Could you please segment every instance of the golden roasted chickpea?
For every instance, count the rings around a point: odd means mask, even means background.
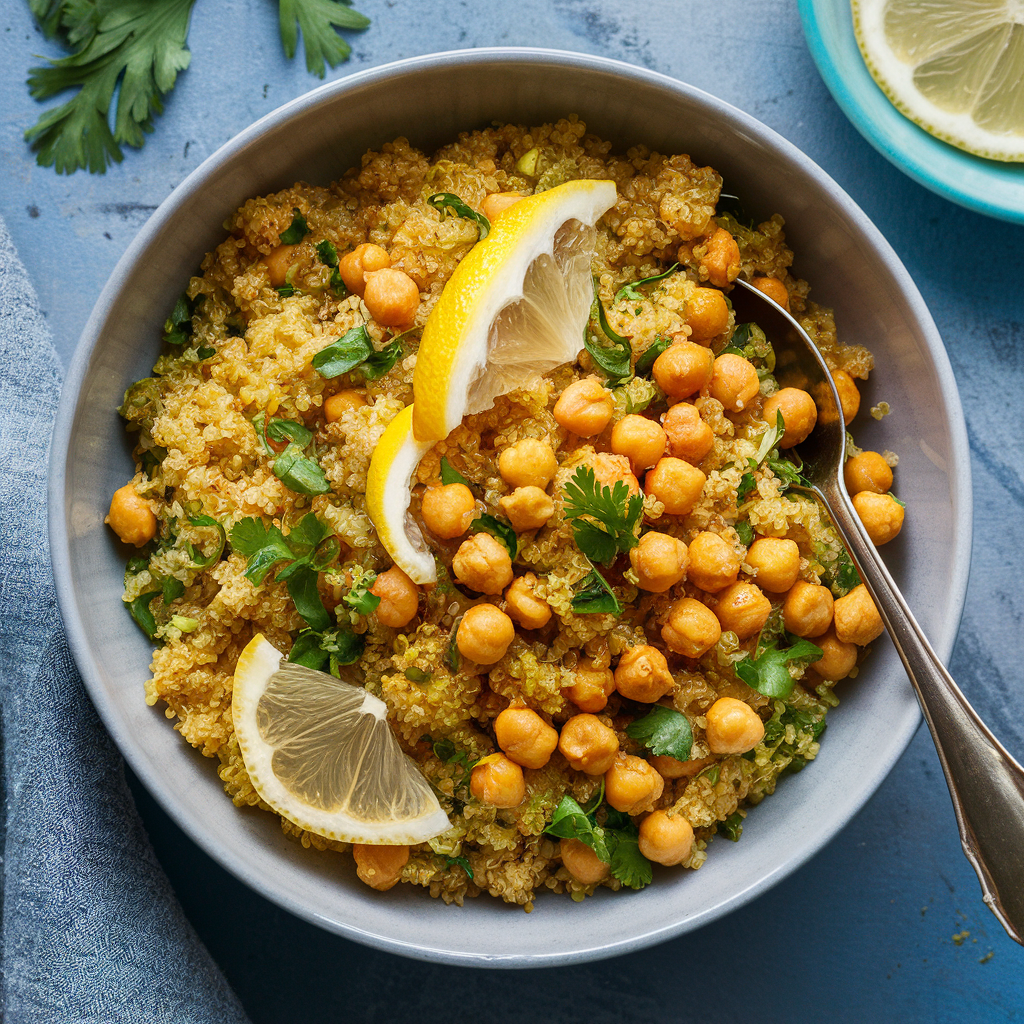
[[[893,471],[882,455],[873,451],[864,451],[846,461],[844,468],[844,481],[849,495],[856,495],[865,491],[877,494],[885,494],[891,490],[893,483]]]
[[[763,405],[762,418],[772,427],[776,426],[778,412],[782,413],[785,429],[784,435],[778,443],[780,448],[790,448],[802,442],[809,436],[817,421],[817,410],[814,400],[810,394],[802,389],[787,387],[770,396]]]
[[[732,546],[720,536],[709,531],[702,531],[691,541],[688,549],[690,562],[687,573],[689,581],[699,588],[709,593],[717,593],[736,581],[740,570],[741,560]]]
[[[525,707],[509,707],[500,713],[494,721],[495,738],[499,746],[509,759],[526,768],[539,769],[547,763],[559,742],[559,734],[537,712]]]
[[[498,471],[507,484],[513,488],[530,486],[544,489],[554,477],[558,467],[557,459],[551,446],[546,442],[531,438],[525,438],[502,450],[498,459]]]
[[[663,457],[645,477],[645,490],[653,496],[664,505],[665,512],[671,515],[684,515],[690,512],[699,500],[707,477],[702,471],[689,463],[673,457]]]
[[[377,620],[383,625],[394,628],[401,628],[407,625],[418,613],[419,587],[399,568],[395,566],[378,576],[369,592],[381,598],[376,610]]]
[[[860,584],[843,597],[836,599],[834,605],[833,621],[836,635],[843,642],[864,646],[876,639],[884,630],[882,619],[865,585]]]
[[[539,579],[534,573],[529,572],[514,580],[505,593],[506,608],[510,617],[525,629],[539,629],[546,625],[552,617],[552,611],[547,602],[535,595],[535,589]]]
[[[511,558],[507,549],[491,535],[479,532],[461,544],[452,561],[452,569],[457,582],[475,591],[489,595],[499,595],[512,581],[513,575]]]
[[[689,821],[681,815],[670,816],[665,810],[655,810],[642,820],[639,827],[639,851],[649,860],[667,866],[678,865],[688,858],[694,845],[694,831]]]
[[[707,272],[708,280],[717,287],[722,288],[733,282],[740,271],[740,252],[734,237],[725,229],[718,226],[707,242],[707,252],[700,262],[701,267]]]
[[[690,339],[695,342],[706,344],[723,333],[729,325],[729,309],[722,292],[714,288],[698,287],[687,300],[684,313],[684,321],[691,331]]]
[[[590,376],[567,386],[554,406],[553,415],[556,421],[565,429],[579,436],[588,437],[600,434],[608,425],[613,415],[614,407],[611,395],[602,385],[596,376]]]
[[[667,454],[672,457],[681,459],[694,465],[699,464],[712,449],[714,438],[713,430],[703,420],[695,406],[683,401],[670,407],[662,419],[662,423],[667,439]]]
[[[615,761],[605,774],[605,797],[609,805],[619,811],[633,815],[652,809],[664,790],[664,779],[651,764],[639,757],[619,752]]]
[[[687,597],[676,601],[671,607],[668,620],[661,630],[661,637],[670,650],[689,658],[699,658],[719,642],[722,630],[717,617],[710,609],[699,601]]]
[[[865,529],[874,544],[880,546],[894,539],[902,529],[905,513],[903,506],[890,494],[879,494],[869,491],[863,491],[853,496],[852,502]]]
[[[488,220],[493,222],[500,214],[524,197],[518,192],[506,192],[502,193],[492,193],[486,196],[482,202],[480,211]]]
[[[605,709],[609,697],[614,690],[614,672],[608,667],[598,668],[590,658],[581,658],[574,673],[574,682],[562,692],[582,711],[594,713]]]
[[[628,458],[634,475],[654,466],[665,452],[666,442],[666,433],[655,421],[636,414],[629,414],[613,425],[611,440],[611,449],[613,453]]]
[[[553,499],[540,487],[532,486],[517,487],[511,494],[500,498],[499,503],[516,532],[522,532],[538,529],[546,524],[554,513],[555,508]]]
[[[764,276],[754,276],[750,283],[764,294],[788,311],[790,307],[789,294],[784,283],[780,279]]]
[[[754,397],[759,393],[760,383],[753,365],[742,357],[733,353],[727,353],[716,357],[708,392],[722,404],[727,411],[735,413],[743,411]]]
[[[409,860],[410,850],[409,846],[353,844],[351,848],[359,879],[372,888],[379,891],[387,891],[399,881],[404,867]]]
[[[155,537],[157,530],[157,520],[148,503],[138,495],[130,482],[115,491],[112,497],[108,516],[104,520],[113,530],[122,542],[133,545],[138,548],[142,547]]]
[[[603,775],[612,766],[619,751],[619,742],[615,731],[603,723],[593,714],[584,713],[570,718],[563,726],[558,741],[558,748],[573,770],[592,775]]]
[[[412,278],[402,270],[388,268],[364,274],[365,282],[363,301],[374,320],[383,326],[390,327],[401,327],[411,325],[420,306],[420,294],[418,286]]]
[[[857,664],[858,650],[856,644],[840,641],[831,627],[824,635],[814,639],[814,643],[824,652],[822,658],[812,663],[808,666],[826,681],[838,681],[847,677]]]
[[[339,272],[348,291],[359,296],[363,296],[365,287],[364,273],[391,268],[391,260],[389,254],[381,247],[371,243],[362,243],[352,251],[340,257],[338,267]]]
[[[640,537],[638,545],[629,551],[629,558],[641,589],[654,593],[663,593],[685,578],[688,562],[687,547],[685,543],[667,534],[651,531]]]
[[[833,595],[827,587],[798,580],[788,592],[783,607],[783,616],[785,628],[790,632],[802,638],[813,638],[824,634],[832,622],[834,602]]]
[[[323,406],[326,422],[335,422],[341,419],[345,412],[365,406],[365,400],[359,392],[354,390],[343,390],[327,398]]]
[[[834,370],[832,374],[833,380],[840,399],[845,424],[849,425],[856,416],[860,406],[861,399],[859,390],[852,376],[844,370]]]
[[[560,854],[563,865],[576,880],[586,885],[596,884],[607,878],[610,872],[610,866],[601,860],[593,849],[576,838],[562,838],[559,845]]]
[[[720,592],[714,610],[724,631],[732,631],[742,640],[753,636],[762,629],[771,613],[771,602],[757,586],[744,582],[736,582]]]
[[[710,349],[694,342],[683,341],[674,343],[658,356],[653,365],[652,374],[655,381],[664,393],[672,398],[680,399],[689,397],[704,388],[712,378],[714,356]]]
[[[631,470],[630,460],[624,456],[605,452],[599,452],[589,457],[587,464],[593,469],[596,481],[603,486],[613,489],[616,482],[621,481],[627,485],[628,491],[631,496],[640,492],[639,482]]]
[[[444,539],[453,539],[462,535],[469,527],[474,517],[475,507],[475,499],[469,487],[461,483],[452,483],[428,488],[423,494],[421,510],[424,523],[429,530],[438,537]]]
[[[685,761],[680,761],[668,755],[655,755],[649,757],[649,761],[665,779],[691,778],[716,761],[714,757],[692,759]]]
[[[616,690],[623,696],[629,699],[645,703],[652,703],[658,700],[673,688],[675,683],[664,656],[660,651],[649,645],[639,645],[630,648],[623,653],[614,673]]]
[[[755,582],[762,589],[771,593],[784,593],[794,586],[798,578],[800,567],[800,553],[797,544],[793,540],[771,537],[764,537],[755,540],[748,550],[745,561],[756,570]]]
[[[498,808],[511,808],[521,804],[526,794],[525,780],[522,767],[502,753],[495,753],[481,760],[472,770],[470,780],[470,792],[480,802]]]
[[[485,603],[471,607],[463,616],[456,633],[456,644],[461,654],[469,660],[482,665],[494,664],[504,656],[515,635],[512,619],[494,605]]]
[[[706,711],[706,739],[709,749],[715,754],[729,754],[744,753],[754,748],[764,736],[764,726],[758,714],[745,702],[731,697],[721,697]]]
[[[270,284],[277,289],[286,283],[286,277],[295,257],[295,253],[298,247],[297,245],[280,244],[276,247],[266,256],[262,257],[262,262],[267,266]]]

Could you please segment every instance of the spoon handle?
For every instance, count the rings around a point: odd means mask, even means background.
[[[873,599],[915,689],[933,738],[951,795],[964,852],[979,877],[985,901],[1012,938],[1024,946],[1024,771],[983,723],[935,654],[862,526],[841,483],[833,480],[818,491],[844,538],[862,578]]]

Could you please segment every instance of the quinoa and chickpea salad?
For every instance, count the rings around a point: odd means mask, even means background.
[[[865,348],[839,344],[831,312],[808,299],[808,283],[793,276],[781,216],[750,224],[714,169],[638,147],[621,156],[573,117],[536,129],[507,125],[466,134],[429,157],[398,138],[327,188],[304,184],[248,201],[225,222],[226,238],[202,263],[164,327],[164,349],[150,376],[129,387],[120,411],[135,439],[136,474],[114,494],[107,523],[136,553],[128,560],[123,601],[156,646],[145,699],[162,704],[185,740],[213,759],[235,805],[260,805],[232,727],[232,681],[238,655],[257,632],[302,664],[335,672],[345,664],[385,704],[393,732],[435,791],[453,827],[420,846],[352,847],[359,878],[381,890],[408,881],[452,903],[484,891],[527,909],[545,888],[581,899],[600,886],[640,888],[652,880],[652,863],[699,869],[713,836],[739,841],[748,809],[816,757],[836,683],[851,676],[882,629],[880,617],[820,505],[800,490],[799,458],[789,451],[813,429],[817,410],[809,393],[776,384],[772,347],[756,324],[737,324],[727,294],[740,274],[790,311],[816,342],[833,374],[849,425],[873,361]],[[365,508],[367,468],[381,433],[409,402],[421,329],[447,281],[491,221],[519,198],[580,178],[613,180],[618,200],[597,224],[594,307],[578,359],[470,417],[426,454],[415,473],[410,510],[437,559],[438,583],[419,587],[387,556]],[[845,481],[873,541],[884,544],[900,531],[904,507],[891,493],[896,456],[851,447]],[[281,819],[283,830],[307,847],[350,849]]]

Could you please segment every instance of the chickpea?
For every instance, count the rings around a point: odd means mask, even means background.
[[[588,459],[588,463],[594,471],[596,482],[612,490],[616,482],[624,482],[627,486],[630,495],[638,494],[640,490],[639,482],[632,472],[629,459],[624,456],[599,451]]]
[[[286,283],[286,275],[293,262],[295,252],[298,246],[294,245],[281,244],[276,247],[267,255],[262,258],[262,262],[267,266],[270,284],[277,289]]]
[[[514,625],[510,617],[492,604],[487,603],[474,606],[467,610],[459,624],[456,636],[456,643],[461,654],[469,660],[482,665],[494,664],[504,656],[515,635]]]
[[[666,512],[671,515],[684,515],[690,512],[700,498],[707,477],[701,470],[682,460],[670,457],[663,457],[647,475],[645,481],[645,490],[663,504]]]
[[[710,395],[721,402],[727,411],[737,413],[742,411],[759,392],[760,383],[753,365],[741,356],[731,353],[727,353],[716,357],[709,387]]]
[[[372,888],[379,891],[386,891],[393,887],[399,880],[410,855],[410,847],[403,845],[375,845],[353,844],[352,851],[358,878]]]
[[[619,750],[619,741],[616,732],[594,715],[585,713],[570,718],[563,726],[558,742],[558,748],[573,770],[596,776],[605,774],[614,762]]]
[[[807,638],[817,637],[826,632],[832,621],[834,601],[832,593],[827,587],[800,580],[795,583],[787,595],[783,607],[784,627],[790,632],[800,637]]]
[[[490,595],[500,594],[512,581],[513,576],[511,559],[508,550],[493,537],[485,533],[478,533],[461,544],[452,561],[452,569],[457,582],[475,591]]]
[[[516,531],[521,532],[537,529],[545,525],[554,513],[555,508],[553,499],[541,488],[536,486],[517,487],[511,494],[500,498],[499,503]]]
[[[712,378],[714,356],[710,349],[694,342],[684,341],[674,343],[657,357],[653,365],[652,374],[656,383],[667,396],[678,399],[687,398],[704,388]]]
[[[833,620],[836,636],[843,642],[864,646],[876,639],[884,630],[882,619],[873,601],[864,584],[860,584],[843,597],[835,600]]]
[[[611,440],[611,449],[613,453],[627,457],[635,474],[654,466],[664,453],[666,445],[666,433],[655,421],[636,414],[629,414],[613,425]]]
[[[525,629],[540,629],[550,621],[552,614],[551,607],[534,593],[539,578],[533,573],[529,572],[514,580],[505,593],[507,611],[510,617]]]
[[[638,545],[629,551],[630,561],[641,589],[654,593],[663,593],[685,578],[688,562],[687,545],[681,541],[664,533],[652,531],[641,536]]]
[[[452,483],[428,488],[423,495],[421,509],[423,520],[428,529],[438,537],[444,539],[453,539],[462,535],[469,527],[474,517],[475,507],[475,499],[469,487],[461,483]]]
[[[762,417],[772,428],[776,425],[778,413],[781,411],[784,421],[785,431],[779,443],[779,448],[790,448],[802,442],[809,436],[817,421],[817,410],[813,397],[807,392],[797,388],[787,387],[773,394],[765,401],[762,412]]]
[[[786,310],[790,309],[789,293],[784,283],[780,279],[764,276],[754,276],[750,283],[756,288]]]
[[[560,854],[563,865],[576,880],[587,885],[596,884],[607,878],[610,872],[610,866],[601,860],[593,849],[577,839],[564,838],[560,840]]]
[[[499,808],[509,808],[518,806],[524,800],[526,793],[525,781],[522,767],[500,752],[484,758],[472,770],[470,780],[470,789],[472,796],[482,803]]]
[[[663,654],[651,645],[637,645],[624,652],[614,673],[616,690],[623,696],[629,699],[645,703],[653,703],[658,700],[674,687],[675,683]]]
[[[869,537],[876,546],[880,546],[894,539],[901,531],[904,521],[905,511],[901,504],[890,494],[879,494],[869,491],[863,491],[852,497],[853,504]]]
[[[670,650],[689,658],[699,658],[719,642],[722,630],[717,617],[707,606],[692,598],[684,597],[673,604],[670,610],[668,622],[662,627],[661,637]]]
[[[707,273],[708,279],[712,284],[720,288],[727,286],[737,277],[740,269],[740,254],[738,246],[730,232],[718,226],[707,242],[707,251],[699,264]]]
[[[609,805],[619,811],[633,815],[652,809],[664,791],[664,780],[654,767],[642,758],[619,752],[615,761],[605,774],[605,798]]]
[[[368,242],[359,245],[352,251],[340,257],[338,267],[339,272],[346,287],[350,293],[362,296],[365,288],[364,273],[391,268],[391,260],[389,254],[381,247]]]
[[[547,763],[559,742],[559,734],[537,712],[525,707],[508,707],[498,715],[494,723],[495,737],[499,746],[509,759],[526,768],[539,769]]]
[[[573,684],[564,691],[570,700],[583,711],[593,713],[603,710],[607,704],[608,698],[614,690],[614,674],[610,668],[598,668],[590,658],[581,658],[575,671]]]
[[[737,580],[741,563],[741,559],[730,544],[717,534],[704,530],[692,540],[689,546],[689,559],[688,580],[699,588],[709,593],[717,593]]]
[[[420,306],[419,287],[413,279],[403,271],[395,269],[383,269],[364,274],[365,284],[363,300],[373,319],[383,326],[390,327],[399,327],[411,325]]]
[[[482,202],[480,211],[488,220],[493,222],[503,211],[516,203],[524,197],[519,192],[508,192],[506,193],[492,193],[486,196]]]
[[[891,490],[893,483],[893,471],[881,454],[873,451],[865,451],[847,460],[844,469],[844,481],[848,492],[853,496],[865,491],[877,494],[884,494]]]
[[[684,315],[685,323],[691,328],[690,339],[696,342],[706,344],[723,333],[729,325],[729,309],[722,292],[714,288],[698,287],[686,302]]]
[[[381,598],[376,610],[377,619],[382,625],[394,628],[403,628],[418,614],[419,588],[399,567],[395,566],[378,576],[369,592]]]
[[[508,485],[513,488],[530,486],[544,489],[554,477],[558,467],[557,459],[550,444],[533,438],[525,438],[502,450],[498,460],[499,473]]]
[[[664,416],[662,422],[667,438],[667,454],[695,465],[702,461],[711,450],[714,439],[713,431],[703,420],[695,406],[691,404],[680,402],[670,407]]]
[[[754,748],[764,736],[764,726],[758,714],[746,702],[730,697],[721,697],[706,711],[706,739],[709,749],[715,754],[733,754],[744,753]]]
[[[797,544],[793,540],[771,537],[765,537],[755,540],[748,550],[745,561],[756,570],[756,584],[769,593],[783,593],[790,590],[796,582],[800,568],[800,553]]]
[[[810,664],[810,668],[817,672],[822,679],[834,682],[846,678],[857,664],[858,650],[856,644],[839,640],[832,628],[822,636],[815,638],[814,642],[823,652],[822,658]]]
[[[680,815],[670,817],[665,810],[655,810],[642,820],[639,827],[639,850],[647,859],[666,866],[678,865],[689,857],[694,841],[694,831],[689,821]]]
[[[128,483],[115,491],[112,497],[108,516],[104,520],[113,530],[122,542],[140,548],[154,538],[157,532],[157,520],[148,503],[138,495],[132,484]]]
[[[845,424],[849,425],[856,416],[859,410],[861,399],[858,387],[851,375],[843,370],[836,370],[832,372],[833,381],[840,399]]]
[[[649,761],[665,779],[691,778],[716,761],[714,757],[692,759],[685,761],[680,761],[668,755],[655,755],[650,757]]]
[[[771,613],[772,607],[770,601],[756,585],[744,582],[733,583],[720,593],[714,610],[724,631],[733,631],[741,640],[753,636],[762,629]]]
[[[335,422],[341,419],[345,412],[365,406],[365,400],[359,392],[354,390],[343,390],[327,398],[323,406],[326,422]]]
[[[596,376],[590,376],[567,386],[554,406],[553,413],[554,418],[564,429],[583,437],[595,436],[603,431],[611,420],[614,409],[613,401],[610,394],[602,385]]]

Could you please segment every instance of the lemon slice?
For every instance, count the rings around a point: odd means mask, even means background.
[[[577,179],[517,202],[495,219],[489,234],[470,251],[451,276],[425,325],[414,371],[414,429],[416,439],[435,442],[446,437],[469,414],[489,409],[499,395],[533,384],[542,374],[577,357],[593,299],[591,272],[598,218],[614,204],[617,192],[614,181]]]
[[[423,455],[432,447],[434,442],[420,442],[415,439],[412,429],[414,406],[407,406],[388,426],[374,450],[368,471],[366,494],[367,510],[383,545],[397,566],[417,584],[436,582],[435,562],[421,531],[409,512],[410,492],[412,478]]]
[[[857,40],[871,74],[893,104],[912,121],[939,139],[979,156],[1008,162],[1024,162],[1024,2],[1020,0],[851,0]]]
[[[259,796],[282,816],[302,828],[334,840],[366,844],[413,845],[446,831],[451,824],[419,768],[401,749],[387,721],[385,703],[362,688],[322,672],[282,661],[282,654],[259,633],[242,652],[235,671],[231,712],[245,767]]]

